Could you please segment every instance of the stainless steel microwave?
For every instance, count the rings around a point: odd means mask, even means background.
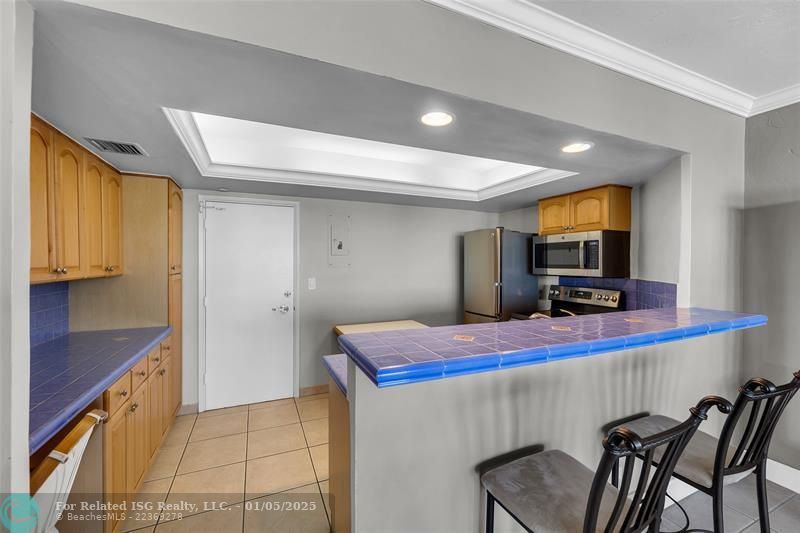
[[[533,237],[533,264],[532,273],[539,275],[573,276],[586,277],[612,277],[627,278],[630,274],[630,232],[606,230],[537,236]]]

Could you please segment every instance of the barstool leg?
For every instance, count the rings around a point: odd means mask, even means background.
[[[766,479],[766,461],[762,461],[756,470],[756,478],[757,494],[759,513],[760,531],[763,533],[770,533],[769,514],[769,510]]]
[[[716,482],[714,488],[714,493],[712,496],[713,518],[714,533],[724,533],[723,496],[724,484],[721,482]]]
[[[485,520],[486,524],[485,531],[487,533],[493,533],[494,529],[494,514],[495,498],[487,490],[486,495],[486,501],[487,503]]]

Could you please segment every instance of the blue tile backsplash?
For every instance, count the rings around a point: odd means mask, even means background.
[[[677,284],[637,279],[616,278],[566,277],[559,277],[560,285],[593,288],[598,288],[625,291],[626,305],[626,310],[633,310],[656,309],[676,306],[677,294]]]
[[[35,346],[65,335],[69,332],[69,282],[64,282],[53,283],[30,286],[30,346]]]

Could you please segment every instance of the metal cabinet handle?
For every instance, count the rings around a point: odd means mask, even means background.
[[[140,371],[138,374],[139,376],[144,377],[146,376],[146,371]]]
[[[172,267],[171,265],[171,270],[176,270],[177,268],[176,264],[175,266],[174,264]]]
[[[121,397],[127,397],[128,395],[128,391],[126,388],[119,393]]]
[[[154,357],[153,360],[157,363],[161,361],[160,357]]]
[[[166,351],[170,351],[171,349],[171,347],[169,346],[162,346],[162,350]]]
[[[166,373],[166,369],[161,369],[159,374],[162,376]]]
[[[134,412],[138,409],[139,405],[138,403],[133,403],[130,407],[130,412]]]

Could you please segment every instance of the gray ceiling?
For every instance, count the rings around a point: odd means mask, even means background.
[[[608,182],[633,184],[650,177],[680,152],[419,86],[310,59],[66,3],[36,0],[34,53],[33,110],[77,140],[91,137],[140,143],[151,157],[100,154],[121,170],[170,175],[186,188],[213,189],[225,187],[238,192],[329,198],[496,211],[503,211],[531,205],[541,197]],[[413,146],[580,172],[578,176],[477,203],[327,188],[208,178],[201,176],[163,114],[162,106]],[[433,106],[450,110],[458,117],[453,126],[441,129],[424,128],[418,122],[418,115]],[[592,151],[572,157],[560,153],[559,147],[576,139],[591,140],[597,145]]]

